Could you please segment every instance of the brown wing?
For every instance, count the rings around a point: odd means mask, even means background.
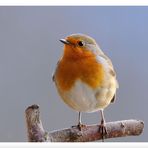
[[[111,61],[105,54],[100,54],[102,55],[98,55],[104,58],[108,63],[110,65],[109,69],[110,67],[110,74],[114,77],[116,78],[116,73],[113,67],[113,65]],[[117,79],[116,80],[116,88],[119,88],[119,85]]]
[[[109,69],[110,67],[110,73],[114,78],[115,76],[116,82],[116,88],[119,88],[119,86],[118,82],[116,78],[116,73],[113,67],[113,65],[111,61],[105,54],[101,54],[100,56],[104,58],[105,60],[106,58],[106,60],[110,66]],[[116,99],[116,93],[115,93],[111,101],[111,103],[114,103]]]
[[[115,94],[112,99],[111,102],[112,103],[114,103],[116,99],[116,94]]]
[[[56,65],[56,67],[54,73],[52,75],[52,81],[55,82],[55,73],[58,65],[60,61],[61,60],[59,60]]]

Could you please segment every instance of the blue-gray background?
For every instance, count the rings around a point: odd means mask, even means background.
[[[63,46],[59,41],[59,39],[73,33],[84,33],[94,37],[103,50],[112,60],[117,73],[117,77],[120,85],[120,88],[117,93],[117,99],[115,104],[109,106],[105,111],[105,116],[107,121],[111,121],[127,119],[142,119],[145,123],[145,128],[143,134],[137,137],[130,137],[107,140],[108,141],[147,141],[148,133],[148,119],[147,115],[148,111],[147,107],[148,103],[147,92],[148,94],[148,29],[148,7],[0,7],[0,142],[8,141],[6,142],[13,141],[17,142],[22,141],[27,141],[27,136],[24,112],[27,106],[34,104],[40,104],[42,121],[45,129],[53,130],[68,127],[77,123],[77,113],[72,110],[64,104],[57,93],[54,85],[51,79],[57,61],[61,55]],[[88,124],[95,123],[99,123],[100,118],[100,114],[98,113],[87,114],[83,114],[82,118],[83,122]]]

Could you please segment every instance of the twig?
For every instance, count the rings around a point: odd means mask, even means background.
[[[98,131],[99,127],[98,125],[89,125],[83,128],[82,131],[79,131],[79,129],[75,127],[73,128],[64,129],[50,132],[50,133],[45,132],[43,128],[42,123],[40,117],[39,105],[32,105],[26,109],[26,118],[28,133],[28,141],[33,142],[86,142],[99,140],[101,139],[101,135]],[[130,136],[137,136],[141,134],[143,130],[144,126],[144,122],[140,120],[139,120],[129,119],[131,120],[127,120],[111,122],[106,123],[107,131],[108,133],[106,137],[104,138],[112,138]]]

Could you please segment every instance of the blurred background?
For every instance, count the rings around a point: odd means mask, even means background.
[[[111,58],[117,73],[117,77],[119,82],[120,87],[117,92],[117,98],[116,103],[109,106],[105,111],[105,115],[106,121],[112,121],[128,119],[139,119],[144,120],[145,124],[144,132],[140,136],[134,137],[119,138],[106,140],[106,141],[141,142],[147,141],[148,133],[148,119],[147,115],[148,111],[147,107],[148,103],[147,94],[148,90],[148,65],[148,11],[148,7],[64,7],[52,7],[0,7],[0,120],[0,142],[23,142],[27,141],[27,132],[24,112],[27,107],[33,104],[37,104],[40,106],[42,122],[45,129],[50,131],[59,129],[69,127],[77,123],[78,114],[63,103],[58,94],[52,81],[52,74],[56,66],[56,64],[63,51],[63,44],[59,43],[59,39],[63,38],[73,33],[84,33],[89,35],[96,39],[96,40],[104,52]],[[100,123],[100,112],[88,114],[82,114],[82,122],[88,124]]]

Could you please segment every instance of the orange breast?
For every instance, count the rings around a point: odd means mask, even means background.
[[[96,88],[100,86],[103,80],[104,76],[104,71],[103,66],[99,63],[97,61],[95,57],[88,57],[86,58],[81,59],[77,60],[70,59],[72,60],[70,60],[66,58],[64,58],[60,61],[56,71],[56,77],[55,75],[56,81],[57,83],[59,88],[66,91],[66,90],[70,90],[74,84],[76,80],[80,80],[87,84],[93,88],[95,89]]]

